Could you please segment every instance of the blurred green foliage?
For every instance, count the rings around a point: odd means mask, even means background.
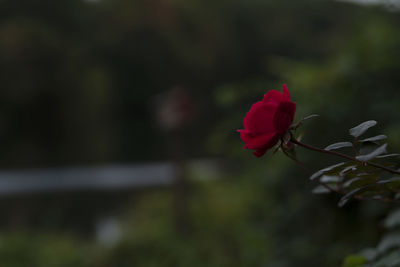
[[[376,246],[372,247],[365,248],[357,254],[347,256],[344,261],[343,267],[358,266],[373,267],[377,267],[381,266],[386,267],[392,267],[400,265],[400,236],[399,232],[400,220],[400,209],[393,209],[384,220],[383,224],[387,231],[385,234],[377,244]]]
[[[84,244],[84,242],[76,240],[66,236],[46,234],[46,235],[31,234],[31,233],[22,232],[20,233],[2,233],[0,240],[0,265],[10,267],[24,267],[28,266],[37,267],[45,266],[60,267],[74,266],[79,267],[88,266],[93,260],[91,256],[93,251],[92,247]]]
[[[339,266],[345,256],[377,243],[382,231],[379,223],[391,206],[375,202],[353,203],[342,209],[336,208],[337,196],[316,196],[309,193],[315,185],[283,155],[269,155],[256,160],[249,151],[241,151],[242,144],[235,130],[241,127],[241,121],[253,102],[259,100],[268,89],[279,89],[283,82],[287,83],[293,99],[298,104],[297,119],[316,113],[322,116],[305,124],[304,141],[321,147],[343,140],[348,128],[368,119],[377,119],[379,130],[389,136],[390,151],[400,151],[400,132],[398,106],[400,77],[399,72],[400,18],[398,13],[371,7],[362,7],[330,1],[202,1],[164,0],[142,1],[108,0],[93,1],[71,0],[52,1],[4,0],[0,2],[0,143],[0,165],[6,168],[169,159],[165,146],[166,138],[153,122],[154,96],[177,85],[187,88],[197,101],[199,113],[193,125],[186,130],[181,141],[189,150],[185,156],[217,156],[227,158],[231,165],[225,176],[211,181],[191,181],[188,203],[188,232],[182,234],[174,223],[173,191],[168,189],[144,194],[133,202],[130,211],[121,215],[125,232],[120,243],[110,248],[100,247],[84,237],[66,237],[64,228],[52,233],[31,228],[0,234],[0,265],[8,267],[37,266],[119,267],[132,266]],[[300,150],[299,157],[313,170],[328,165],[333,160]],[[355,266],[362,261],[356,256],[345,259],[345,266]]]

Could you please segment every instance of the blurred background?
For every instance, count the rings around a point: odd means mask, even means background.
[[[213,266],[339,266],[345,256],[376,244],[383,231],[381,222],[392,205],[373,202],[352,202],[343,208],[336,207],[339,196],[314,195],[310,192],[315,186],[304,172],[283,155],[270,153],[257,160],[250,151],[242,151],[243,144],[236,132],[250,106],[271,89],[281,90],[281,85],[286,82],[297,107],[296,120],[314,113],[322,115],[304,125],[304,142],[322,147],[335,142],[348,140],[347,129],[373,118],[380,123],[372,131],[389,135],[390,152],[400,151],[400,90],[400,17],[398,1],[346,1],[192,0],[63,0],[57,1],[1,0],[0,8],[0,265],[7,267],[44,267]],[[299,158],[313,171],[336,162],[334,158],[299,149]]]

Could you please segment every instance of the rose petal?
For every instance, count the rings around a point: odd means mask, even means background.
[[[264,155],[266,153],[267,149],[259,149],[253,152],[253,153],[256,157],[260,157]]]
[[[264,146],[265,147],[260,148],[253,152],[253,153],[256,157],[260,157],[264,155],[268,150],[269,149],[273,147],[279,140],[280,137],[277,133],[269,142],[269,143]]]
[[[260,135],[257,136],[252,138],[247,138],[246,136],[246,144],[244,147],[244,148],[249,149],[257,149],[262,148],[266,146],[269,146],[270,142],[274,140],[272,139],[276,139],[275,136],[278,133],[274,132],[272,133],[271,133]]]
[[[282,88],[283,92],[283,99],[286,101],[290,101],[290,94],[286,84],[283,84]]]
[[[243,129],[240,129],[236,131],[240,133],[240,138],[246,143],[250,141],[252,137],[253,139],[254,137],[256,135],[248,131]]]
[[[246,115],[244,119],[243,124],[246,130],[255,134],[262,134],[266,133],[275,132],[275,129],[273,124],[274,116],[276,110],[276,106],[270,104],[266,104],[260,101],[252,105],[250,111]]]
[[[286,132],[290,126],[293,121],[295,112],[296,110],[296,104],[293,102],[282,102],[278,107],[275,114],[274,119],[274,126],[277,131],[282,134]]]
[[[269,90],[264,96],[263,101],[266,104],[280,105],[278,104],[283,101],[283,94],[276,90]]]
[[[268,149],[272,148],[287,131],[293,121],[296,109],[296,104],[290,100],[290,93],[285,83],[282,87],[282,93],[275,90],[271,90],[265,94],[263,100],[255,103],[245,117],[243,121],[244,129],[237,130],[240,134],[241,139],[246,143],[244,148],[249,149],[254,149],[253,155],[260,157],[266,153]]]

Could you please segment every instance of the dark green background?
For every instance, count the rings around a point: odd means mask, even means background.
[[[369,119],[380,122],[371,132],[388,134],[390,152],[400,151],[399,105],[400,101],[400,16],[396,11],[379,7],[367,7],[331,1],[282,1],[236,0],[193,1],[175,0],[26,1],[2,0],[0,5],[0,166],[4,169],[39,168],[168,161],[177,153],[185,159],[202,158],[224,158],[226,170],[220,179],[208,181],[190,181],[186,220],[188,230],[181,234],[173,224],[173,191],[168,188],[137,192],[119,201],[118,215],[124,226],[123,240],[113,248],[101,248],[86,234],[75,230],[87,220],[84,212],[65,216],[63,209],[42,214],[34,225],[30,220],[16,223],[4,215],[0,238],[0,266],[97,266],[101,267],[150,266],[338,266],[346,255],[375,244],[383,230],[380,223],[390,205],[371,202],[353,202],[341,210],[336,205],[339,196],[315,196],[310,191],[314,186],[303,172],[284,156],[268,154],[258,160],[242,148],[243,144],[235,130],[242,127],[242,120],[252,103],[260,99],[267,90],[280,88],[286,82],[297,106],[296,120],[313,113],[322,115],[304,125],[304,142],[322,147],[335,142],[348,140],[347,129]],[[190,124],[171,133],[162,132],[154,119],[158,104],[156,96],[178,86],[187,90],[195,103],[197,113]],[[312,171],[336,161],[331,158],[300,150],[298,155]],[[83,195],[87,210],[108,207],[109,203],[90,201],[102,196]],[[74,195],[62,197],[65,201],[80,205]],[[67,216],[73,216],[73,228],[63,226]],[[44,209],[48,208],[47,201],[40,201]],[[2,199],[3,206],[7,207],[8,199]]]

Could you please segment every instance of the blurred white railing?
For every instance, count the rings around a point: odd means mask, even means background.
[[[69,168],[47,169],[0,171],[0,196],[40,192],[53,192],[83,190],[116,190],[134,188],[141,188],[157,186],[164,186],[172,184],[176,176],[177,171],[174,164],[170,162],[154,163],[127,165],[117,165],[90,167],[75,167]],[[219,171],[218,162],[214,160],[196,160],[187,163],[188,174],[192,177],[197,178],[213,178],[217,176]]]

